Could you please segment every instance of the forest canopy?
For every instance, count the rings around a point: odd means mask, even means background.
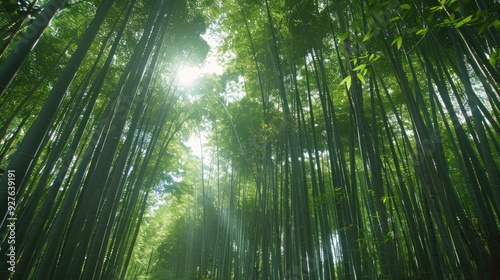
[[[0,279],[454,279],[495,279],[500,273],[500,4],[492,0],[353,1],[335,0],[22,0],[1,0],[0,5],[0,212]]]

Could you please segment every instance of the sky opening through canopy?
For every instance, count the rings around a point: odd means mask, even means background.
[[[204,35],[202,35],[203,39],[207,42],[210,47],[210,50],[204,62],[201,66],[186,65],[179,67],[176,75],[176,79],[179,86],[184,87],[188,87],[192,85],[195,81],[205,74],[212,74],[221,75],[223,72],[223,66],[219,62],[217,55],[217,49],[221,43],[220,42],[220,36],[215,33],[210,27]]]

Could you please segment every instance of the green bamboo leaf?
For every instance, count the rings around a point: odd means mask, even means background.
[[[362,40],[362,42],[364,42],[370,39],[372,35],[372,31],[370,30],[369,32],[365,34]]]
[[[396,43],[399,36],[395,38],[391,43],[391,45],[394,45]]]
[[[358,71],[363,69],[366,68],[366,64],[361,64],[359,65],[352,70],[354,71]]]
[[[500,20],[496,19],[494,19],[496,20],[492,22],[489,26],[490,28],[490,26],[494,26],[495,28],[500,30]]]
[[[390,19],[390,21],[391,23],[396,22],[402,19],[398,16],[396,17],[394,17]]]
[[[455,25],[456,28],[458,28],[471,21],[472,19],[472,15],[469,16],[463,19],[456,24]]]
[[[433,6],[435,7],[431,7],[430,10],[433,14],[434,13],[443,9],[443,7],[441,6]]]
[[[419,30],[415,33],[418,35],[420,35],[425,36],[429,29],[428,28],[424,28]]]
[[[372,62],[374,62],[380,59],[380,56],[377,56],[373,55],[373,57],[371,57],[369,61]]]
[[[408,10],[412,8],[411,7],[409,4],[404,4],[400,5],[400,8],[404,10]]]
[[[397,44],[398,51],[401,47],[402,43],[402,38],[403,37],[399,36],[395,38],[391,44],[392,45]]]
[[[340,39],[341,39],[341,42],[345,41],[347,38],[349,34],[347,31],[343,34],[342,35]]]
[[[362,74],[358,73],[357,76],[359,80],[360,80],[362,84],[365,84],[365,80]]]
[[[351,76],[346,76],[348,77],[344,78],[340,84],[341,85],[346,84],[347,88],[350,89],[352,81],[351,78]]]
[[[494,68],[496,65],[496,59],[494,57],[490,57],[489,62]]]

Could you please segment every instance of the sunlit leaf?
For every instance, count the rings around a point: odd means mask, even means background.
[[[424,28],[419,30],[415,33],[418,35],[420,35],[425,36],[429,29],[428,28]]]
[[[364,64],[361,64],[359,65],[352,70],[354,71],[358,71],[363,69],[368,65]]]
[[[400,5],[400,8],[404,10],[408,10],[412,8],[411,7],[409,4],[404,4]]]
[[[401,47],[402,43],[402,38],[403,37],[399,36],[395,38],[391,44],[392,45],[397,44],[398,51]]]
[[[341,85],[346,84],[347,88],[350,89],[352,80],[351,81],[351,76],[346,76],[348,77],[344,78],[340,84]]]
[[[362,84],[365,84],[365,80],[362,74],[358,73],[357,76],[359,80],[360,80]]]

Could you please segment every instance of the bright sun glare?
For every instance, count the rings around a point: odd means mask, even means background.
[[[184,66],[179,69],[176,76],[178,85],[186,87],[191,85],[199,78],[204,74],[214,74],[221,75],[223,71],[223,68],[218,62],[214,56],[209,56],[203,65],[198,67],[188,66]]]
[[[182,86],[188,86],[190,85],[200,77],[202,73],[201,71],[202,69],[198,67],[192,67],[187,66],[180,68],[179,71],[178,70],[177,75],[178,84]]]
[[[176,77],[178,85],[185,87],[189,87],[198,79],[205,74],[212,74],[221,75],[223,72],[223,66],[219,64],[217,57],[217,50],[216,50],[221,43],[217,41],[219,40],[217,35],[209,32],[201,36],[207,41],[210,46],[210,51],[203,65],[194,67],[189,65],[181,66],[177,72]]]

